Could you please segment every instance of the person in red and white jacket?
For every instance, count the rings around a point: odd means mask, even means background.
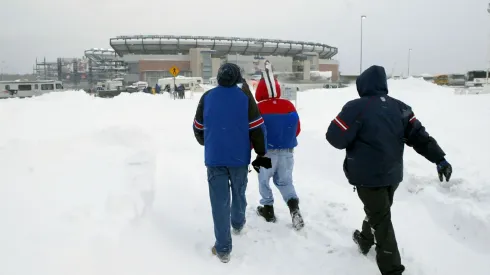
[[[266,169],[258,167],[254,167],[259,174],[259,191],[262,198],[259,203],[263,206],[258,206],[257,213],[261,216],[265,218],[267,222],[276,222],[273,205],[274,200],[272,191],[269,184],[271,178],[278,189],[289,208],[294,228],[298,230],[304,226],[304,222],[300,213],[299,206],[299,199],[294,188],[292,174],[294,163],[294,148],[298,145],[297,138],[301,130],[299,117],[295,107],[289,100],[281,98],[281,89],[280,85],[273,75],[270,62],[266,60],[262,79],[258,82],[255,94],[255,97],[258,102],[257,106],[265,124],[267,136],[267,152],[266,156],[272,160],[272,169]]]

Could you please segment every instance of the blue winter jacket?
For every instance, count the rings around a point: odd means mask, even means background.
[[[266,130],[264,125],[264,121],[260,114],[255,101],[247,86],[242,90],[237,85],[230,87],[219,86],[204,93],[199,102],[193,124],[194,134],[198,142],[205,147],[205,165],[211,167],[221,166],[230,167],[246,166],[250,164],[252,145],[258,155],[264,156],[267,152],[266,143]]]
[[[326,134],[327,141],[337,149],[346,149],[346,156],[343,166],[345,174],[350,184],[357,186],[374,187],[388,186],[398,184],[403,180],[403,157],[405,144],[414,148],[416,152],[420,154],[433,163],[437,163],[444,159],[445,154],[434,139],[425,130],[421,123],[415,116],[410,106],[387,95],[388,91],[386,74],[384,68],[379,66],[372,66],[361,74],[356,81],[357,88],[360,98],[351,101],[346,104],[338,115],[331,123]]]

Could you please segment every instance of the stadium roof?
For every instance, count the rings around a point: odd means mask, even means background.
[[[317,43],[286,40],[262,39],[231,37],[186,36],[162,35],[137,35],[135,36],[120,36],[110,39],[110,45],[119,56],[123,56],[129,54],[149,54],[170,55],[182,53],[187,54],[191,48],[208,48],[214,51],[213,56],[223,56],[229,54],[252,55],[268,55],[289,56],[293,57],[313,52],[318,54],[321,59],[330,59],[338,53],[338,49],[329,45]]]

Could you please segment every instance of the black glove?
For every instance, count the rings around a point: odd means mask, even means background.
[[[272,168],[272,163],[270,158],[262,156],[257,156],[255,160],[252,163],[252,165],[255,171],[258,173],[260,172],[260,167],[264,167],[264,168],[268,169]]]
[[[441,160],[437,165],[437,169],[439,178],[442,183],[445,176],[447,182],[449,181],[452,174],[452,166],[445,160]]]

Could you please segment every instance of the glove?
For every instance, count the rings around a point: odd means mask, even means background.
[[[452,166],[444,159],[437,164],[437,170],[440,181],[443,182],[443,178],[445,177],[447,182],[449,181],[452,174]]]
[[[264,168],[268,169],[272,168],[272,163],[270,158],[262,156],[257,156],[255,160],[252,163],[252,165],[255,171],[258,173],[260,172],[260,167],[264,167]]]

